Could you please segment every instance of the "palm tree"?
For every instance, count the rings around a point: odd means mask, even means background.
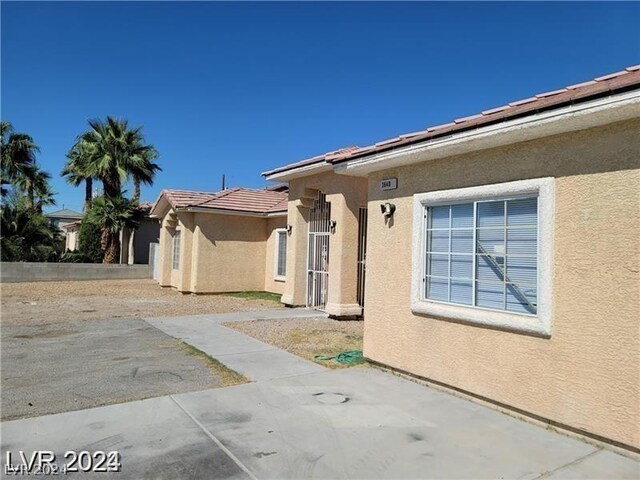
[[[42,213],[42,207],[55,204],[54,194],[51,189],[50,184],[51,175],[47,172],[41,169],[37,164],[33,164],[29,175],[21,175],[13,182],[17,187],[26,194],[27,204],[27,208],[36,210]]]
[[[68,183],[77,186],[84,182],[85,184],[85,194],[84,211],[86,212],[90,209],[92,201],[93,179],[90,168],[91,164],[91,155],[92,151],[90,145],[79,139],[67,153],[67,162],[62,170],[61,175],[66,178]]]
[[[153,145],[145,144],[141,126],[130,130],[127,120],[121,120],[108,116],[106,121],[96,120],[88,121],[91,129],[80,136],[79,140],[86,143],[91,150],[89,171],[94,178],[100,179],[103,184],[104,195],[109,198],[115,198],[122,195],[122,184],[130,177],[134,178],[134,183],[152,183],[156,171],[160,170],[159,166],[152,161],[158,157],[158,153]]]
[[[39,212],[35,212],[25,205],[25,198],[21,195],[14,192],[5,198],[5,202],[0,210],[0,228],[2,232],[0,253],[2,261],[46,261],[51,260],[57,250],[62,239],[59,231],[52,226],[47,218]]]
[[[3,197],[7,192],[5,185],[12,184],[21,177],[31,177],[34,173],[35,155],[39,150],[32,137],[26,134],[15,132],[10,122],[5,121],[1,121],[0,126],[1,148],[1,172],[2,178],[0,186],[0,191]]]
[[[104,253],[103,263],[118,263],[120,255],[120,232],[125,228],[133,229],[139,224],[139,215],[134,202],[121,196],[111,197],[102,196],[94,199],[91,210],[88,214],[88,220],[101,226],[101,246]]]
[[[132,200],[139,203],[141,191],[141,183],[148,185],[152,185],[156,172],[162,170],[160,166],[152,161],[160,157],[154,147],[143,154],[143,167],[132,171],[132,174],[134,189]]]

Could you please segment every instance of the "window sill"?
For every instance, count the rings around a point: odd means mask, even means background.
[[[540,316],[536,317],[507,312],[487,310],[423,300],[416,300],[412,302],[411,309],[414,314],[432,316],[446,320],[480,326],[545,337],[550,337],[550,323]]]
[[[276,276],[275,278],[274,276],[274,281],[279,282],[284,282],[286,281],[286,277],[280,276]]]

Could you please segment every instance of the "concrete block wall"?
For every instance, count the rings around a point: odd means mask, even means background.
[[[15,262],[1,262],[0,267],[0,282],[5,283],[48,281],[98,280],[117,279],[138,279],[151,278],[151,267],[147,265],[126,265],[66,263]]]

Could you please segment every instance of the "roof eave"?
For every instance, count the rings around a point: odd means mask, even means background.
[[[284,168],[262,173],[266,180],[273,181],[287,182],[293,179],[304,177],[332,170],[332,165],[323,160],[312,164],[290,168]]]
[[[378,153],[348,160],[333,165],[335,173],[358,176],[365,176],[373,172],[422,162],[521,142],[563,133],[591,128],[634,118],[640,118],[640,89],[632,91],[519,118],[458,133],[443,137],[394,148]]]
[[[244,216],[250,217],[265,218],[287,216],[287,210],[272,212],[254,212],[238,210],[216,208],[212,208],[193,206],[187,206],[185,207],[181,207],[176,210],[179,212],[200,213],[219,214],[223,215]]]
[[[152,206],[148,214],[149,218],[163,218],[169,210],[173,208],[170,201],[166,198],[166,194],[163,190],[157,199]]]

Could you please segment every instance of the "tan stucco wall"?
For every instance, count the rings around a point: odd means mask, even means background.
[[[300,201],[315,190],[319,190],[326,194],[326,199],[331,205],[331,219],[336,221],[336,228],[329,241],[329,274],[327,311],[334,316],[360,314],[357,302],[357,256],[358,210],[367,204],[367,188],[366,179],[341,175],[330,172],[326,172],[289,181],[288,221],[292,226],[292,231],[288,241],[287,256],[287,280],[282,302],[293,305],[306,305],[306,299],[308,232],[308,224],[309,208],[299,208]]]
[[[159,245],[160,252],[159,271],[159,282],[161,286],[171,286],[184,293],[214,293],[250,290],[282,293],[285,282],[273,280],[274,269],[275,229],[286,226],[286,217],[257,217],[203,213],[176,212],[169,210],[161,221]],[[181,231],[180,265],[175,271],[172,267],[173,237],[175,230]],[[177,217],[177,224],[171,219]]]
[[[267,237],[265,218],[197,213],[194,220],[198,227],[197,234],[197,272],[194,276],[193,292],[200,293],[252,290],[259,291],[264,290],[265,266],[265,248]]]
[[[369,215],[364,354],[371,359],[521,409],[527,412],[628,445],[640,447],[640,255],[640,121],[631,121],[600,128],[378,173],[369,177]],[[410,309],[412,258],[412,194],[425,192],[548,176],[556,177],[553,332],[548,339],[414,315]],[[398,206],[390,228],[376,209],[381,200],[389,200]],[[379,180],[397,176],[399,190],[380,192]]]
[[[286,217],[277,217],[266,220],[267,238],[265,249],[265,267],[264,290],[269,292],[282,294],[284,291],[285,280],[275,280],[275,268],[276,246],[277,236],[276,229],[286,227],[287,221]]]

